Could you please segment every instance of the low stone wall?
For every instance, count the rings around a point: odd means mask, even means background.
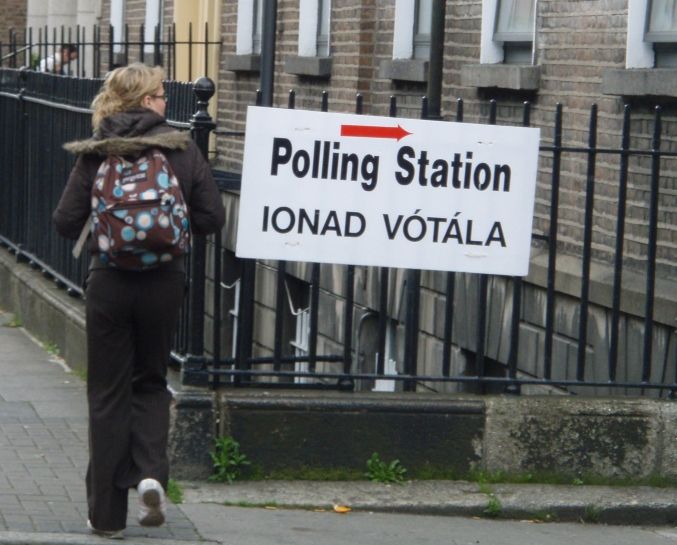
[[[451,394],[390,394],[245,390],[227,390],[216,395],[207,390],[176,388],[173,408],[170,453],[175,478],[205,478],[211,471],[209,451],[216,435],[233,435],[249,459],[265,471],[284,469],[291,474],[313,468],[323,471],[333,469],[363,471],[368,457],[375,451],[385,460],[399,459],[412,476],[427,469],[459,475],[471,469],[517,473],[545,472],[566,475],[593,475],[614,478],[677,478],[677,402],[644,398],[597,398],[578,396],[478,396]],[[18,262],[4,249],[0,249],[0,307],[17,315],[25,327],[40,340],[56,344],[70,367],[85,369],[84,305],[81,300],[70,297],[32,268]]]

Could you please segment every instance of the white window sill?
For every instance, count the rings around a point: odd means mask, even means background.
[[[614,95],[632,97],[650,96],[677,97],[677,68],[649,68],[647,69],[608,69],[603,72],[602,87],[602,93],[608,95]]]
[[[260,72],[260,55],[256,54],[247,54],[245,55],[227,55],[225,58],[225,69],[229,71],[240,72]]]
[[[427,82],[428,76],[428,61],[420,59],[394,59],[381,62],[379,70],[379,77],[386,79],[415,82]]]
[[[478,64],[474,65],[464,65],[462,68],[461,77],[462,85],[467,87],[488,88],[496,88],[521,91],[537,91],[540,86],[540,66],[528,65],[498,64]]]
[[[284,72],[301,76],[324,77],[328,77],[331,75],[332,63],[332,57],[315,57],[297,56],[293,55],[285,58]]]

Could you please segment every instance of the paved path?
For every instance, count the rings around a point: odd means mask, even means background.
[[[13,532],[62,533],[87,535],[86,523],[87,511],[84,483],[87,461],[88,443],[86,395],[84,382],[65,368],[58,358],[51,356],[20,328],[12,327],[12,316],[0,310],[0,530]],[[169,540],[199,541],[200,537],[191,521],[176,507],[171,504],[168,515],[169,523],[160,528],[147,529],[140,527],[134,518],[134,509],[130,509],[127,537],[151,537],[165,543]],[[130,507],[135,505],[135,497],[130,496]]]

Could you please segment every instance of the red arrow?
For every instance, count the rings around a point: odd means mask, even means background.
[[[380,126],[358,125],[341,125],[341,136],[373,138],[390,138],[398,140],[398,141],[407,136],[413,134],[403,129],[399,124],[396,126]]]

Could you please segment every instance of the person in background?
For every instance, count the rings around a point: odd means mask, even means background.
[[[47,72],[64,75],[63,74],[70,74],[70,63],[78,58],[78,50],[76,45],[68,43],[70,44],[64,44],[59,51],[41,60],[38,67],[38,71],[43,72]]]
[[[172,340],[185,292],[185,259],[182,255],[147,270],[125,270],[106,263],[97,240],[90,239],[89,248],[92,255],[86,287],[87,383],[89,414],[90,457],[86,480],[89,515],[88,526],[95,535],[121,540],[126,525],[129,489],[137,488],[139,505],[138,518],[142,526],[157,526],[165,521],[165,496],[169,475],[167,450],[171,394],[167,388],[166,374]],[[100,167],[109,156],[139,157],[149,149],[160,149],[171,166],[187,205],[189,225],[193,234],[217,233],[224,224],[225,211],[209,165],[187,132],[180,132],[169,127],[164,117],[167,97],[163,84],[163,68],[134,63],[114,70],[108,74],[99,93],[92,102],[94,136],[88,140],[67,144],[65,148],[78,156],[53,216],[57,231],[66,238],[78,239],[92,212],[92,187]]]

